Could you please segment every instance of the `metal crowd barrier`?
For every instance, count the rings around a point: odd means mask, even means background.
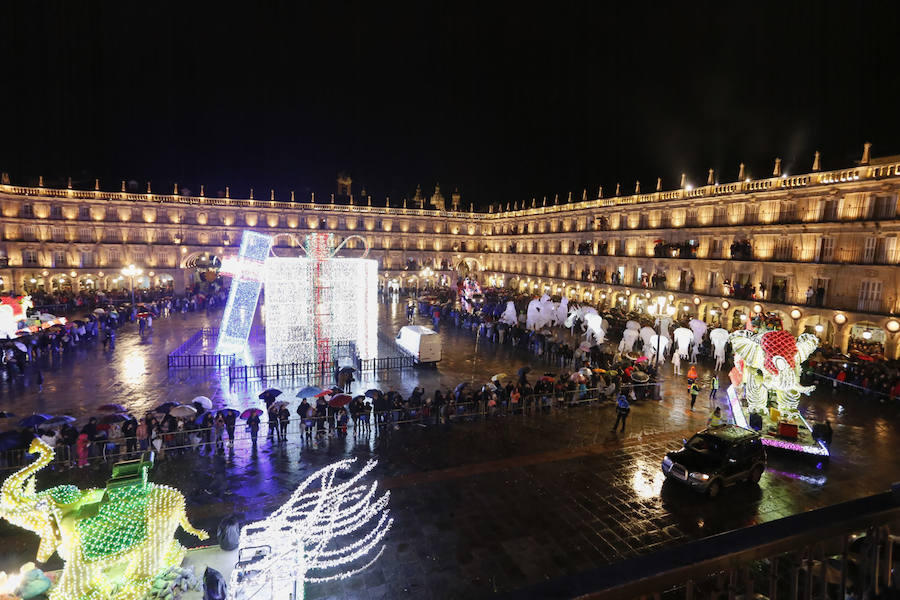
[[[497,417],[532,416],[551,413],[572,408],[598,406],[603,403],[615,400],[616,393],[605,394],[605,387],[589,389],[522,396],[518,402],[498,401],[496,406],[489,406],[487,401],[475,402],[447,402],[441,406],[441,414],[436,416],[433,405],[426,405],[381,411],[371,411],[368,425],[378,433],[387,432],[395,426],[417,424],[423,425],[448,424],[458,421],[473,421]],[[163,448],[164,452],[198,450],[216,445],[216,433],[214,428],[201,428],[169,433]],[[131,455],[126,450],[127,445],[124,437],[110,440],[94,442],[94,450],[88,461],[92,463],[121,460]],[[17,469],[34,460],[24,449],[0,451],[0,472]],[[74,448],[58,445],[56,458],[52,465],[63,467],[75,464]],[[304,420],[293,414],[286,424],[286,437],[302,436],[304,432]],[[240,446],[249,444],[251,437],[244,421],[238,420],[233,441]],[[269,435],[269,421],[262,421],[258,437],[263,438]],[[351,431],[362,429],[362,424],[350,419],[347,428]],[[659,383],[641,384],[649,388]]]

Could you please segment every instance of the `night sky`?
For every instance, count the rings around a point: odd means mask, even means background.
[[[378,201],[411,197],[418,182],[429,195],[436,180],[446,194],[458,186],[465,204],[513,201],[589,189],[592,198],[601,184],[610,196],[618,180],[629,193],[640,178],[644,192],[653,190],[659,175],[666,190],[676,187],[682,170],[691,182],[702,185],[711,166],[721,181],[735,180],[742,160],[753,177],[767,176],[777,155],[788,173],[810,170],[814,149],[822,152],[824,169],[846,166],[859,158],[864,140],[873,142],[873,155],[900,154],[900,54],[898,12],[894,3],[731,3],[647,2],[443,3],[329,2],[315,9],[304,3],[243,3],[244,11],[221,4],[69,2],[6,3],[0,25],[0,132],[0,170],[9,172],[14,183],[34,183],[43,174],[48,185],[63,185],[70,175],[78,187],[90,187],[98,176],[105,189],[118,189],[120,180],[152,181],[155,192],[171,192],[172,182],[210,195],[230,184],[233,196],[246,196],[251,185],[262,198],[274,187],[279,200],[290,192],[330,194],[338,171],[346,171]]]

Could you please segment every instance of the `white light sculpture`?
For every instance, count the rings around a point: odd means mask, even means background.
[[[366,569],[380,557],[384,549],[383,540],[393,524],[387,508],[389,492],[376,497],[377,481],[369,485],[359,483],[376,465],[378,461],[370,461],[355,475],[341,483],[335,481],[337,473],[350,467],[357,459],[344,459],[315,472],[298,487],[285,504],[264,520],[248,524],[241,529],[237,564],[231,575],[228,591],[228,600],[242,600],[262,597],[273,600],[304,599],[304,582],[317,583],[345,579]]]
[[[233,278],[226,307],[222,317],[216,350],[216,354],[240,354],[244,352],[256,310],[262,283],[262,270],[270,252],[273,242],[272,237],[251,231],[244,231],[238,257],[223,264],[220,273],[232,275]]]

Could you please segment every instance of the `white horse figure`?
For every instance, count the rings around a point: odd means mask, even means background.
[[[629,320],[626,324],[625,329],[632,329],[638,331],[641,327],[639,322],[633,320]]]
[[[623,332],[623,336],[618,347],[618,352],[632,352],[635,341],[639,338],[639,332],[634,329],[627,329]]]
[[[526,328],[529,330],[535,331],[545,327],[549,320],[549,315],[544,304],[542,304],[542,300],[534,299],[529,302],[526,315]]]
[[[554,324],[557,325],[563,324],[567,321],[568,315],[568,299],[564,296],[556,308],[555,313]]]
[[[606,329],[604,320],[598,314],[594,313],[585,315],[585,321],[586,327],[585,338],[589,343],[593,337],[593,340],[596,345],[602,344],[605,340],[606,334]]]
[[[653,335],[650,339],[649,349],[650,347],[650,354],[647,355],[650,360],[658,361],[660,363],[665,363],[666,350],[669,343],[668,339],[662,336],[657,335]]]
[[[721,370],[725,362],[725,346],[729,338],[729,333],[726,329],[720,328],[716,328],[710,332],[709,337],[714,349],[714,354],[716,362],[715,371]]]
[[[651,343],[652,337],[656,335],[656,331],[652,328],[648,326],[643,326],[639,331],[639,336],[642,341],[644,349],[648,349]]]
[[[505,309],[499,320],[501,322],[506,324],[510,326],[515,326],[517,322],[518,318],[516,311],[515,305],[512,301],[508,301]]]
[[[707,330],[707,324],[696,318],[690,321],[688,325],[693,332],[694,336],[694,341],[691,351],[690,363],[697,363],[697,356],[703,337]]]
[[[690,347],[693,339],[693,333],[690,329],[683,327],[679,327],[674,332],[675,347],[677,348],[676,354],[677,354],[682,358],[688,359]]]
[[[580,321],[582,325],[582,331],[586,331],[587,327],[585,320],[586,315],[591,314],[598,314],[595,308],[588,306],[581,306],[575,305],[569,308],[568,314],[564,322],[564,326],[569,329],[572,329],[577,321]]]
[[[659,318],[660,324],[661,335],[669,340],[671,344],[671,338],[669,332],[669,330],[672,324],[672,319],[669,315],[665,315]]]

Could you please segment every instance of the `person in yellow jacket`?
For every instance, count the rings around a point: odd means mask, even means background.
[[[722,418],[721,411],[721,407],[716,407],[712,414],[708,417],[707,426],[711,428],[718,427],[725,425],[726,423],[725,419]]]
[[[699,385],[695,381],[690,384],[689,388],[690,400],[690,406],[691,410],[693,410],[697,397],[700,391]]]

